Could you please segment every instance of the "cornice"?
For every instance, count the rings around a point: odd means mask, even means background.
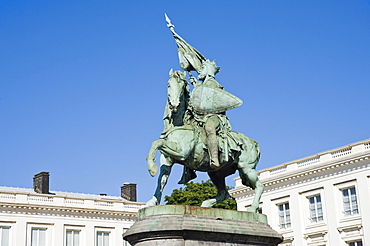
[[[67,207],[48,206],[42,205],[26,204],[22,204],[6,203],[0,202],[0,214],[6,213],[17,214],[39,215],[52,216],[63,217],[67,217],[97,219],[116,220],[129,221],[133,221],[137,219],[137,213],[131,212],[119,211],[101,210],[87,209]]]
[[[309,166],[303,169],[294,170],[290,172],[287,172],[281,175],[272,176],[260,181],[264,184],[265,188],[264,194],[265,193],[284,187],[287,187],[316,180],[325,178],[331,176],[335,176],[347,172],[358,170],[356,169],[370,168],[370,162],[368,162],[358,165],[360,163],[366,161],[370,159],[370,152],[365,154],[354,157],[346,158],[327,163],[321,166]],[[254,195],[253,190],[249,187],[244,186],[240,186],[229,191],[230,194],[237,199],[240,199]]]

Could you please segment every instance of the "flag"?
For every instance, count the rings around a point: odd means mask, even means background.
[[[202,62],[206,60],[206,58],[197,50],[189,44],[180,36],[174,31],[174,25],[172,25],[170,20],[166,14],[165,13],[166,20],[171,31],[178,47],[178,54],[180,66],[183,70],[188,71],[195,71],[199,74],[201,70],[202,66]]]

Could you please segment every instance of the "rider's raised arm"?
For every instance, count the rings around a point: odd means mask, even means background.
[[[188,71],[190,83],[195,87],[200,85],[203,83],[199,81],[194,77],[193,77],[191,72],[189,71]]]

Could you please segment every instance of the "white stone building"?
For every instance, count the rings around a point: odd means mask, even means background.
[[[122,240],[122,233],[130,227],[134,222],[137,216],[137,211],[145,204],[113,196],[84,194],[54,191],[41,193],[35,192],[36,188],[35,189],[0,187],[0,246],[125,246],[130,244]]]
[[[279,245],[289,246],[287,245],[302,246],[309,245],[320,246],[324,245],[331,246],[355,246],[370,245],[370,139],[366,140],[297,160],[259,171],[259,177],[265,186],[265,190],[260,202],[260,210],[267,215],[270,226],[284,236],[284,242]],[[238,210],[245,211],[252,201],[254,192],[249,188],[243,186],[240,179],[236,178],[236,187],[229,192],[237,200]]]

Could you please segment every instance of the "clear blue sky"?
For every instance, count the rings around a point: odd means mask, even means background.
[[[138,201],[145,201],[151,198],[156,182],[147,172],[145,158],[152,142],[158,138],[163,128],[162,118],[166,97],[166,85],[170,68],[179,69],[176,45],[162,14],[167,13],[176,27],[176,31],[207,58],[216,60],[221,69],[216,78],[227,90],[244,100],[244,105],[227,113],[234,129],[260,142],[262,154],[258,170],[362,140],[370,138],[369,96],[370,92],[370,0],[259,1],[255,0],[211,1],[0,1],[0,186],[32,188],[32,176],[41,171],[49,171],[51,175],[50,188],[54,190],[98,194],[120,195],[120,185],[126,182],[138,183]],[[180,177],[182,166],[176,165],[164,194],[170,194],[172,189],[182,187],[176,184]],[[227,184],[232,185],[234,180],[230,177]],[[207,175],[200,175],[199,181]]]

